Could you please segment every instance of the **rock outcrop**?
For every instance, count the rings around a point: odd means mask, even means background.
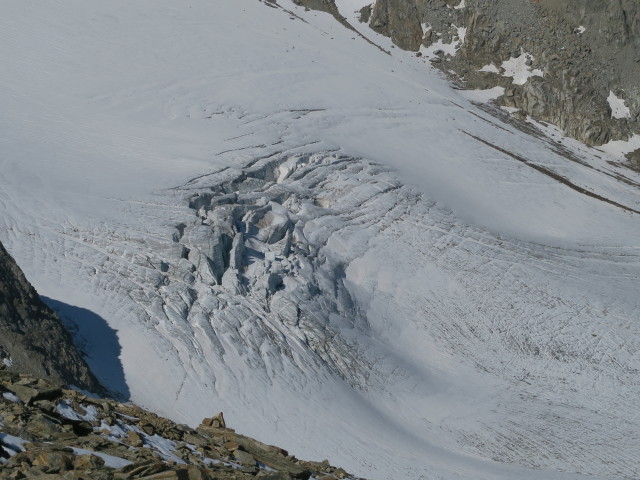
[[[100,392],[102,388],[94,377],[73,343],[71,336],[64,328],[56,314],[44,304],[7,251],[0,244],[0,365],[18,372],[34,374],[64,384],[72,384],[91,391]]]
[[[88,397],[74,390],[66,390],[48,381],[0,370],[0,479],[95,480],[127,479],[182,480],[246,480],[257,478],[266,480],[319,479],[355,479],[342,469],[333,467],[327,462],[309,462],[296,459],[286,451],[239,434],[226,426],[221,413],[206,420],[196,429],[177,424],[134,405],[101,398]]]

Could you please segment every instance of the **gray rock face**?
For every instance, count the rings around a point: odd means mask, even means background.
[[[640,133],[639,117],[640,111],[640,66],[640,2],[633,0],[618,0],[606,2],[595,0],[467,0],[463,3],[459,0],[378,0],[368,9],[363,9],[361,19],[376,31],[388,36],[401,48],[417,51],[421,45],[428,46],[439,40],[449,44],[458,33],[458,28],[466,28],[465,39],[455,56],[441,54],[432,60],[443,70],[456,72],[468,88],[505,87],[505,94],[497,101],[501,105],[517,108],[524,115],[559,126],[568,135],[590,145],[601,145],[611,140],[626,140],[634,133]],[[521,84],[515,84],[512,78],[503,76],[502,62],[526,53],[533,57],[526,66],[543,71],[543,75],[530,78]],[[615,115],[608,101],[610,91],[625,102],[630,115]],[[496,67],[494,72],[478,71],[491,63]],[[423,35],[422,25],[428,26]]]
[[[370,26],[375,30],[390,37],[396,45],[404,49],[415,50],[419,48],[422,41],[423,34],[419,18],[416,2],[412,0],[378,0],[374,5],[370,22]]]
[[[7,251],[0,243],[0,367],[44,377],[60,383],[71,384],[93,391],[100,392],[102,388],[92,374],[74,345],[70,335],[64,328],[55,313],[44,304]]]

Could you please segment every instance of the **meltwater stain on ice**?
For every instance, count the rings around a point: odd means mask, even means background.
[[[104,319],[90,310],[72,305],[43,296],[41,296],[42,301],[57,313],[65,326],[70,332],[78,348],[82,353],[93,373],[104,386],[114,394],[123,400],[129,399],[130,392],[125,379],[124,370],[120,358],[122,349],[116,331],[110,327]]]

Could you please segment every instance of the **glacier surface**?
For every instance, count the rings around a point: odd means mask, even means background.
[[[619,166],[620,159],[534,127],[526,134],[497,109],[473,103],[424,60],[393,48],[387,40],[354,23],[362,37],[323,13],[305,10],[287,1],[231,0],[66,2],[11,2],[3,6],[0,33],[0,106],[0,238],[41,294],[67,309],[67,319],[103,382],[140,404],[190,425],[222,409],[232,427],[305,457],[322,458],[373,479],[637,478],[640,473],[640,385],[639,262],[640,176]],[[117,345],[105,346],[105,336],[68,312],[88,310],[117,332]],[[103,357],[107,351],[121,363],[127,391]],[[336,2],[350,20],[361,0]]]

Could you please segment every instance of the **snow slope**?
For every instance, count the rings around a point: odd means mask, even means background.
[[[640,419],[638,294],[639,177],[608,161],[617,159],[565,139],[523,134],[496,110],[494,117],[465,98],[423,60],[392,48],[388,41],[354,24],[389,55],[322,13],[255,0],[98,2],[67,0],[60,2],[12,2],[4,6],[1,21],[0,238],[33,283],[74,327],[102,381],[138,403],[191,425],[222,409],[233,428],[307,457],[324,458],[369,478],[511,479],[516,478],[633,478],[639,475]],[[117,341],[105,342],[108,329],[117,331]]]

